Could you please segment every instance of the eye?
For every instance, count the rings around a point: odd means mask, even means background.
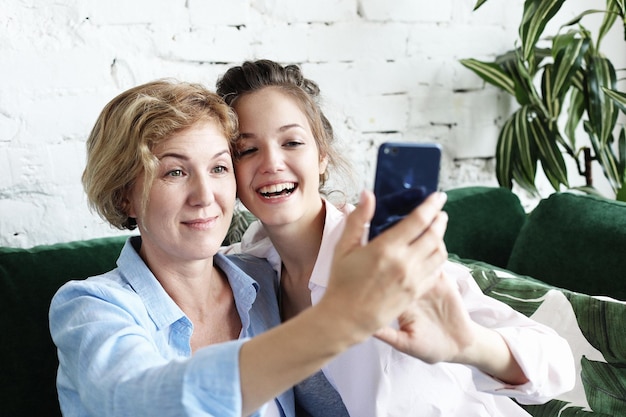
[[[301,141],[297,140],[287,140],[284,144],[283,146],[289,148],[294,148],[300,146],[305,144]]]
[[[238,156],[240,158],[244,156],[249,155],[257,151],[257,148],[248,146],[249,147],[242,147],[237,149],[237,158]]]
[[[183,170],[179,169],[173,169],[175,170],[171,170],[166,173],[166,176],[171,177],[180,177],[184,175],[184,174]]]
[[[220,166],[217,166],[212,169],[212,173],[218,174],[225,173],[229,172],[229,167],[222,165],[218,165]]]

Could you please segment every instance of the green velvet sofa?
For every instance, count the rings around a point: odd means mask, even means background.
[[[534,416],[577,416],[581,415],[610,416],[626,415],[626,304],[617,300],[626,300],[626,258],[622,255],[626,247],[626,204],[587,196],[563,193],[555,194],[544,200],[529,214],[525,213],[518,198],[507,189],[492,187],[467,187],[448,191],[448,201],[445,208],[450,218],[445,238],[452,261],[466,264],[484,292],[509,304],[519,311],[551,326],[569,340],[578,362],[579,380],[575,390],[544,405],[525,407]],[[112,237],[35,247],[30,249],[0,248],[0,327],[3,333],[0,345],[0,416],[60,416],[55,388],[56,353],[48,332],[48,306],[53,293],[68,279],[80,279],[112,269],[126,237]],[[235,219],[228,241],[235,241],[250,221],[250,216],[241,213]]]

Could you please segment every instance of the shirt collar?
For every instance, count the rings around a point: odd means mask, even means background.
[[[324,198],[324,202],[326,211],[322,240],[315,265],[308,285],[312,289],[314,285],[327,287],[330,274],[331,267],[336,245],[340,238],[345,226],[345,219],[348,213],[354,209],[354,206],[346,203],[339,208]]]
[[[122,276],[142,300],[149,314],[157,327],[161,329],[171,325],[178,320],[183,320],[191,324],[185,314],[164,289],[139,255],[139,249],[141,245],[141,236],[135,236],[128,239],[123,248],[117,263],[122,272]],[[226,274],[232,289],[237,309],[242,321],[242,328],[246,329],[249,324],[249,311],[256,297],[258,286],[257,282],[241,270],[222,254],[215,254],[214,259],[215,264]]]
[[[250,276],[233,263],[228,257],[218,252],[213,258],[215,265],[221,269],[227,277],[232,290],[238,312],[242,322],[242,329],[247,329],[250,324],[250,311],[259,291],[259,284]]]

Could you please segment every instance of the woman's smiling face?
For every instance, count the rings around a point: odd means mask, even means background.
[[[141,175],[129,195],[130,208],[129,215],[136,218],[142,238],[142,255],[157,256],[160,261],[200,260],[210,258],[216,253],[229,228],[234,206],[236,187],[229,144],[216,123],[208,121],[200,123],[174,135],[156,146],[153,152],[159,162],[155,179],[149,186],[149,197],[144,208],[143,199],[144,175]]]
[[[322,206],[321,198],[319,194],[320,176],[325,170],[327,165],[326,159],[320,157],[317,145],[306,116],[293,97],[274,87],[268,87],[242,96],[233,105],[239,119],[240,137],[237,142],[236,148],[238,155],[235,162],[238,196],[244,205],[267,226],[276,226],[295,222],[303,217],[307,218],[318,214]]]

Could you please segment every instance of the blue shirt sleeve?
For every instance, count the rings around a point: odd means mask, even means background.
[[[185,354],[185,342],[191,334],[191,324],[182,318],[173,322],[168,326],[158,326],[152,319],[142,300],[131,290],[114,282],[90,279],[85,281],[74,281],[63,286],[53,298],[50,311],[50,332],[58,349],[59,367],[57,382],[60,402],[64,416],[98,415],[103,416],[164,417],[186,415],[211,416],[240,416],[242,406],[239,373],[239,350],[245,339],[209,346],[199,350],[193,356]]]

